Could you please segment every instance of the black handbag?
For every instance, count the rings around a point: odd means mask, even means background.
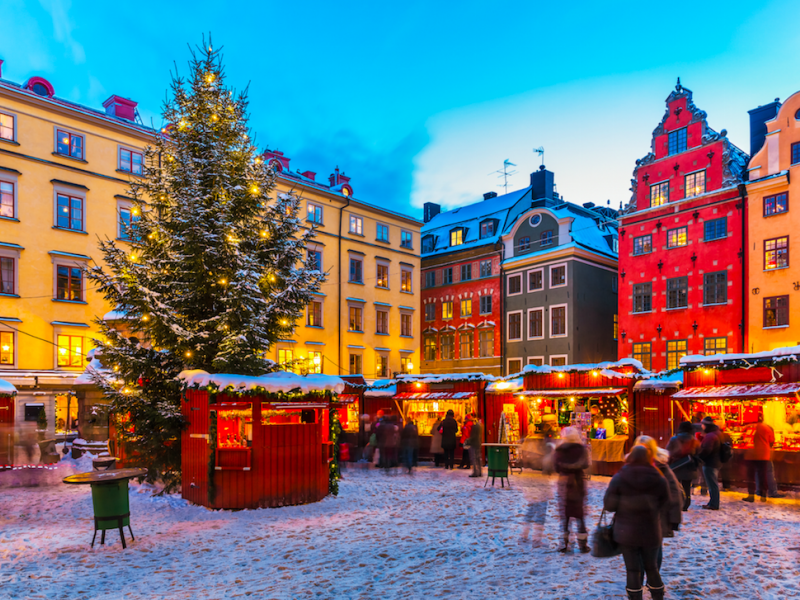
[[[695,467],[695,462],[692,455],[686,455],[674,463],[669,465],[672,470],[674,471],[680,468],[691,465]]]
[[[604,509],[597,526],[592,536],[591,553],[593,557],[601,558],[612,557],[621,554],[621,550],[617,543],[613,540],[613,518],[609,524],[604,523],[606,511]]]

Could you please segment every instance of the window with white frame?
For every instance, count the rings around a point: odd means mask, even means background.
[[[522,341],[522,311],[508,312],[507,319],[507,337],[508,341]]]
[[[57,190],[55,194],[55,226],[60,229],[75,231],[84,231],[85,216],[84,205],[85,199],[82,195],[64,190]]]
[[[55,152],[60,155],[82,160],[84,160],[85,150],[85,136],[63,129],[56,129],[56,137]]]
[[[528,340],[541,339],[544,337],[544,310],[543,306],[538,308],[532,308],[528,310]]]
[[[522,292],[522,274],[517,274],[508,277],[508,282],[507,293],[509,296],[523,293]]]
[[[550,337],[565,337],[567,334],[567,307],[566,303],[561,305],[555,305],[550,307]]]
[[[551,355],[550,360],[550,366],[565,366],[567,363],[568,355]]]
[[[119,148],[119,170],[136,175],[143,175],[143,167],[144,157],[142,152],[126,148]]]
[[[319,205],[308,202],[307,207],[307,220],[313,223],[319,224],[323,224],[323,207]]]
[[[383,242],[389,242],[389,226],[379,223],[376,226],[376,240]]]
[[[544,364],[544,357],[542,356],[536,356],[532,357],[528,357],[527,362],[528,365],[541,366],[545,365]]]
[[[513,359],[508,359],[508,374],[514,374],[522,372],[522,360],[517,358]]]
[[[554,288],[568,285],[567,284],[567,268],[565,263],[560,265],[554,265],[550,267],[550,287]]]
[[[359,216],[351,215],[349,221],[350,223],[349,232],[359,235],[363,235],[363,218]]]
[[[537,291],[544,289],[543,276],[543,269],[537,269],[527,272],[528,278],[528,292],[532,292]]]
[[[411,231],[401,230],[401,247],[407,249],[413,249],[413,235]]]

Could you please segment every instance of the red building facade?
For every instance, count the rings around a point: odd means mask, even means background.
[[[652,136],[652,151],[637,162],[632,181],[632,199],[620,219],[619,243],[620,305],[619,357],[631,357],[641,360],[646,368],[657,370],[676,368],[683,355],[741,352],[744,346],[745,274],[743,255],[745,244],[745,190],[742,177],[749,157],[727,139],[725,130],[718,134],[708,126],[706,113],[694,105],[691,92],[679,83],[666,100],[667,110]]]

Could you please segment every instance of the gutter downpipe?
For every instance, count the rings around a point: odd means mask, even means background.
[[[740,197],[742,236],[741,263],[742,273],[741,282],[742,304],[742,310],[740,323],[742,351],[744,353],[748,352],[746,345],[747,339],[746,335],[747,331],[747,310],[749,302],[746,291],[747,289],[748,265],[749,261],[747,259],[748,255],[747,216],[747,192],[745,182],[738,185]]]
[[[342,296],[342,234],[343,212],[345,208],[349,207],[350,203],[350,198],[348,195],[346,203],[340,208],[339,223],[338,248],[338,315],[339,325],[337,329],[338,343],[337,355],[338,359],[338,365],[339,375],[343,374],[342,359],[342,327],[341,318]]]

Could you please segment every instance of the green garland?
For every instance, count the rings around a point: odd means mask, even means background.
[[[329,491],[333,496],[338,496],[339,487],[340,471],[339,459],[340,453],[340,446],[339,439],[342,429],[337,410],[330,410],[330,437],[333,447],[333,454],[329,469]]]
[[[215,405],[217,396],[222,395],[227,395],[239,397],[258,397],[270,402],[293,402],[301,400],[317,399],[321,400],[330,401],[336,397],[335,393],[329,390],[319,391],[313,391],[308,393],[304,393],[298,388],[289,392],[267,392],[264,388],[260,387],[244,391],[240,391],[229,388],[222,389],[213,384],[203,387],[197,385],[187,388],[207,392],[209,396],[209,403]],[[184,392],[184,400],[188,400],[185,394]]]
[[[207,491],[209,504],[213,505],[216,493],[215,480],[216,467],[215,460],[216,460],[217,434],[217,411],[209,411],[209,427],[208,442],[209,446],[208,467],[208,482]]]

